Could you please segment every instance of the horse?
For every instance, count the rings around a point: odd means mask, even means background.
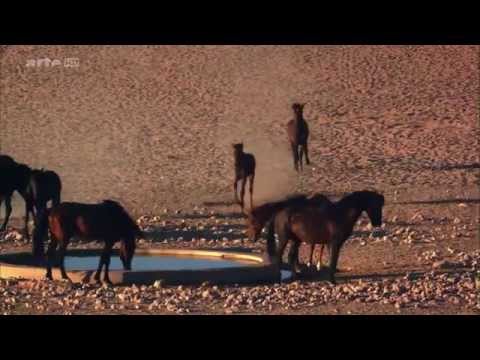
[[[249,213],[247,219],[247,235],[250,241],[255,242],[257,241],[263,228],[266,226],[267,222],[272,221],[273,216],[282,209],[301,206],[312,205],[322,207],[334,205],[329,198],[319,193],[309,196],[302,194],[289,197],[283,200],[264,204],[253,209]],[[309,267],[313,260],[313,256],[316,243],[311,243]],[[324,244],[322,244],[320,257],[320,261],[317,267],[322,267],[322,255],[323,257]]]
[[[69,280],[64,267],[64,258],[69,241],[74,235],[88,239],[98,239],[105,243],[94,279],[99,283],[103,266],[105,266],[104,281],[111,284],[109,273],[110,261],[113,245],[120,240],[120,257],[124,270],[131,270],[131,264],[136,246],[135,241],[137,237],[142,237],[143,233],[136,223],[122,206],[117,202],[110,200],[105,200],[98,204],[88,204],[65,202],[46,210],[43,214],[34,233],[34,241],[41,243],[50,232],[50,240],[47,251],[46,278],[52,280],[52,266],[57,246],[62,279]]]
[[[5,201],[5,220],[0,228],[0,232],[5,231],[12,211],[11,199],[14,192],[17,191],[25,201],[26,207],[26,213],[28,213],[30,209],[28,204],[26,190],[29,182],[32,169],[28,165],[17,163],[12,157],[5,155],[0,155],[0,208],[4,199]],[[26,231],[28,223],[27,217],[25,217],[25,229],[28,238],[28,231]]]
[[[52,207],[60,204],[61,200],[62,183],[57,173],[53,171],[41,169],[42,170],[32,170],[29,182],[26,191],[25,190],[27,208],[25,220],[25,231],[27,239],[29,239],[28,229],[29,213],[32,213],[36,227],[38,223],[38,220],[47,209],[47,204],[50,200],[52,203]],[[43,252],[43,243],[33,243],[32,251],[34,256],[40,256]]]
[[[235,180],[234,178],[234,196],[235,202],[240,204],[243,212],[244,208],[244,203],[245,187],[247,179],[249,180],[250,204],[250,208],[253,208],[253,192],[255,173],[256,166],[256,162],[255,157],[251,154],[243,152],[243,142],[238,144],[233,144],[234,154]],[[237,191],[237,187],[238,181],[241,181],[241,190],[240,201],[238,198]]]
[[[290,120],[287,124],[287,133],[293,155],[294,167],[297,172],[303,170],[303,154],[305,154],[306,162],[307,165],[310,165],[310,161],[308,151],[308,145],[309,129],[308,125],[303,116],[303,111],[305,104],[294,103],[292,106],[294,113],[294,119]]]
[[[375,235],[382,224],[382,212],[385,201],[384,195],[370,191],[360,191],[349,194],[337,202],[327,206],[321,206],[310,204],[285,208],[276,213],[268,225],[267,236],[267,252],[272,261],[282,262],[283,253],[289,240],[293,241],[288,257],[289,264],[295,275],[298,264],[298,250],[302,242],[313,244],[325,244],[330,247],[329,280],[332,284],[336,284],[335,277],[340,250],[345,241],[351,236],[354,226],[361,214],[365,211],[370,219]],[[279,248],[277,252],[275,244],[275,232],[279,239]]]

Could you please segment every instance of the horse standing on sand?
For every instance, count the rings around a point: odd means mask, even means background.
[[[31,168],[24,164],[17,163],[14,159],[6,155],[0,155],[0,207],[1,209],[2,202],[5,201],[5,216],[3,224],[0,228],[0,232],[5,231],[12,212],[12,206],[11,201],[13,193],[16,191],[20,194],[25,201],[26,207],[25,226],[24,230],[28,239],[28,233],[27,229],[28,225],[28,220],[27,215],[30,210],[30,203],[28,202],[27,189],[30,180]]]
[[[45,170],[33,170],[25,164],[20,164],[14,161],[10,156],[2,155],[0,158],[0,207],[4,198],[6,211],[4,222],[0,230],[4,231],[7,225],[12,211],[11,200],[14,191],[16,191],[21,195],[25,202],[24,235],[28,241],[30,238],[28,227],[31,213],[36,227],[38,219],[47,208],[47,203],[51,200],[54,207],[60,203],[62,185],[59,175],[53,171]],[[36,256],[43,254],[43,244],[39,244],[33,243],[33,254]]]
[[[274,214],[273,220],[269,224],[267,233],[267,252],[271,259],[280,263],[282,262],[283,253],[289,240],[293,242],[288,258],[289,264],[295,274],[299,265],[298,260],[298,251],[301,243],[318,244],[325,244],[330,247],[329,279],[335,285],[335,275],[341,247],[352,234],[354,226],[361,214],[365,211],[370,219],[372,226],[377,230],[382,224],[382,212],[385,201],[384,196],[375,192],[367,191],[359,191],[346,196],[339,201],[331,205],[323,203],[322,207],[314,204],[298,205],[284,208]],[[275,232],[278,236],[279,246],[277,251],[275,243]]]
[[[131,264],[136,246],[135,241],[137,237],[142,237],[143,233],[135,222],[123,207],[117,202],[110,200],[106,200],[99,204],[86,204],[66,202],[45,211],[34,233],[34,241],[41,242],[50,232],[50,240],[47,252],[46,278],[52,280],[52,267],[58,246],[59,263],[62,279],[69,280],[64,265],[65,253],[70,240],[74,236],[103,241],[105,244],[94,279],[100,283],[101,270],[105,266],[104,279],[105,283],[111,283],[109,276],[109,268],[112,249],[115,243],[120,241],[120,257],[124,270],[131,270]]]
[[[294,163],[294,167],[296,171],[303,171],[303,154],[305,154],[306,162],[307,165],[310,165],[310,161],[308,151],[308,145],[309,129],[308,125],[303,116],[303,111],[305,104],[294,103],[292,106],[294,113],[294,119],[290,120],[287,125],[287,132],[292,151]]]
[[[37,226],[40,218],[47,209],[47,204],[50,200],[52,203],[52,207],[59,205],[61,201],[61,196],[62,184],[60,178],[56,172],[42,169],[40,170],[33,170],[31,173],[30,180],[26,190],[26,199],[27,209],[25,223],[25,232],[28,240],[29,237],[27,224],[29,220],[29,211],[33,215],[35,226]],[[33,242],[32,252],[35,257],[42,256],[44,252],[43,242],[38,243],[34,241]]]
[[[234,151],[234,165],[235,169],[234,190],[234,194],[235,202],[240,203],[243,212],[244,209],[244,201],[245,189],[247,178],[249,181],[250,203],[250,208],[253,208],[253,192],[255,173],[256,164],[255,157],[251,154],[243,152],[243,143],[233,145]],[[240,201],[238,198],[237,191],[237,187],[238,181],[241,181],[241,188]]]
[[[311,205],[319,207],[326,207],[333,206],[333,203],[325,196],[321,194],[315,194],[311,196],[307,196],[302,194],[300,195],[293,196],[283,200],[264,204],[253,209],[249,212],[247,220],[247,234],[250,241],[255,242],[257,241],[263,228],[266,226],[267,222],[271,221],[276,213],[286,208]],[[315,242],[310,245],[309,267],[313,262],[313,256],[316,244]],[[317,265],[319,269],[322,267],[322,258],[325,244],[321,244],[321,248],[320,259]]]

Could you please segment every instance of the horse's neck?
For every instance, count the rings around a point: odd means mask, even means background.
[[[303,117],[303,115],[295,115],[294,119],[294,123],[297,128],[303,128],[305,121]]]
[[[244,154],[243,152],[239,152],[234,154],[235,165],[237,165],[237,166],[241,164],[242,162],[242,161]]]
[[[28,186],[30,179],[30,175],[23,171],[19,171],[17,175],[16,177],[15,175],[15,184],[14,184],[17,191],[23,195],[25,192]]]
[[[341,223],[348,236],[350,236],[353,231],[353,229],[361,214],[362,210],[352,204],[353,205],[347,204],[337,204],[337,222]]]

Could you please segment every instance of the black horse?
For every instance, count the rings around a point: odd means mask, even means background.
[[[245,187],[247,179],[249,179],[250,204],[250,208],[253,209],[253,190],[255,174],[256,164],[255,157],[251,154],[243,152],[243,143],[233,145],[234,151],[234,164],[235,168],[234,191],[235,202],[239,202],[243,212],[244,208],[244,201]],[[241,188],[240,201],[238,198],[237,191],[237,187],[238,181],[241,181]]]
[[[30,180],[30,176],[32,171],[31,168],[24,164],[17,163],[14,159],[6,155],[0,155],[0,209],[3,201],[5,201],[5,220],[0,228],[0,232],[5,231],[12,211],[11,199],[14,192],[17,191],[25,201],[27,214],[30,210],[30,205],[27,194],[27,190]],[[28,223],[27,215],[25,218],[25,230],[28,238],[28,231],[26,231]]]
[[[27,238],[29,238],[27,225],[29,220],[29,213],[32,213],[34,220],[35,226],[37,226],[39,220],[47,209],[47,205],[50,200],[52,203],[52,207],[61,203],[61,196],[62,184],[60,178],[56,172],[42,169],[40,170],[32,170],[29,183],[25,192],[27,208],[25,223],[25,230]],[[34,256],[41,256],[44,251],[43,242],[39,243],[34,241],[32,249]]]
[[[62,186],[60,178],[54,171],[44,170],[32,170],[28,165],[17,163],[12,157],[5,155],[0,155],[0,207],[4,199],[6,212],[4,221],[0,231],[5,231],[12,212],[12,208],[11,201],[13,193],[16,191],[21,195],[25,202],[24,233],[26,238],[30,239],[28,228],[28,224],[31,214],[34,220],[35,226],[38,222],[38,219],[47,208],[48,201],[52,201],[52,205],[56,205],[60,203]],[[43,244],[39,244],[33,243],[33,254],[39,257],[43,252]]]

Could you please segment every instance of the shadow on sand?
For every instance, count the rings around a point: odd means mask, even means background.
[[[201,214],[197,213],[177,214],[173,216],[172,217],[172,218],[183,219],[188,219],[192,220],[199,219],[208,219],[212,217],[214,217],[217,219],[243,219],[248,217],[244,214],[240,212],[227,212],[225,213]]]
[[[463,170],[476,169],[480,169],[480,163],[474,163],[472,164],[442,164],[442,165],[426,167],[427,169],[435,171],[444,171]]]
[[[161,242],[165,240],[172,239],[176,240],[181,238],[185,241],[190,241],[193,239],[206,239],[207,241],[214,240],[229,240],[227,241],[242,239],[246,236],[242,233],[245,227],[243,225],[235,224],[229,225],[216,225],[216,231],[208,228],[201,230],[191,230],[166,227],[167,228],[158,226],[147,232],[147,238],[153,242]]]
[[[339,269],[335,276],[338,283],[346,283],[353,280],[360,280],[381,281],[385,279],[393,279],[407,276],[407,272],[383,273],[355,274],[350,274]],[[289,279],[292,281],[300,280],[305,281],[328,281],[328,267],[324,267],[319,271],[313,269],[311,270],[306,270],[300,274],[297,274],[296,278]],[[437,274],[444,274],[464,272],[470,270],[467,268],[455,268],[457,269],[439,270],[436,271]],[[430,271],[415,271],[411,272],[408,272],[409,279],[417,279],[426,275]],[[282,270],[290,270],[287,268],[282,266]]]
[[[458,198],[456,199],[438,199],[432,200],[418,201],[396,202],[391,203],[394,204],[400,204],[404,205],[415,204],[450,204],[471,203],[480,203],[480,199],[474,199]]]

